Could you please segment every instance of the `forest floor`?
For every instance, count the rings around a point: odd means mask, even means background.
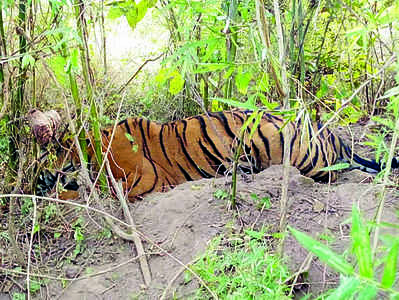
[[[229,189],[230,178],[207,179],[183,184],[166,193],[150,194],[144,200],[129,204],[138,229],[146,236],[155,242],[183,264],[188,264],[204,252],[209,241],[218,234],[230,232],[239,232],[246,228],[256,229],[267,228],[267,232],[277,232],[280,219],[279,213],[282,176],[282,166],[272,166],[259,174],[239,179],[238,188],[239,201],[238,212],[227,209],[227,201],[218,199],[213,196],[215,191]],[[138,262],[135,258],[137,254],[133,244],[116,238],[99,238],[93,234],[93,238],[87,238],[84,251],[75,258],[66,260],[58,259],[56,264],[49,263],[41,269],[43,273],[60,275],[73,280],[63,281],[48,281],[35,298],[41,299],[159,299],[169,284],[168,294],[170,299],[174,294],[179,299],[187,299],[200,284],[194,279],[187,283],[182,272],[182,265],[144,241],[145,250],[149,253],[148,260],[153,282],[149,287],[145,286]],[[374,216],[378,202],[377,195],[382,187],[371,183],[373,177],[356,170],[340,174],[338,182],[331,185],[314,183],[311,179],[301,176],[295,168],[290,169],[288,225],[317,238],[322,234],[329,236],[329,245],[334,251],[341,253],[350,246],[350,217],[353,204],[358,203],[365,218],[370,221]],[[308,276],[304,280],[307,284],[303,286],[302,292],[311,292],[316,294],[335,286],[339,279],[338,275],[313,256],[308,266]],[[292,236],[288,235],[284,245],[285,262],[292,273],[298,271],[309,254]],[[398,191],[390,189],[384,209],[383,221],[398,224]],[[53,246],[59,248],[51,254],[70,252],[74,245],[73,238],[58,239]],[[269,197],[272,205],[267,209],[262,209],[255,203],[251,194],[256,194],[258,198]],[[100,230],[87,218],[86,223],[95,232]],[[393,229],[383,229],[383,234],[392,233]],[[0,292],[0,299],[6,295]]]

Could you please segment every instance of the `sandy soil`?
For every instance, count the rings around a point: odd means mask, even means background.
[[[182,263],[187,264],[203,252],[209,240],[216,235],[223,232],[227,222],[233,221],[233,212],[226,209],[226,203],[211,196],[215,190],[227,188],[229,179],[221,178],[186,183],[167,193],[150,195],[142,201],[134,203],[131,207],[140,230]],[[145,287],[140,269],[136,261],[131,261],[136,255],[133,245],[126,243],[116,242],[109,245],[103,245],[93,257],[103,256],[96,262],[89,258],[89,263],[81,267],[82,261],[78,259],[76,263],[65,267],[64,272],[71,277],[80,274],[93,274],[109,269],[113,269],[103,274],[75,281],[63,290],[60,283],[49,285],[48,295],[50,299],[58,298],[63,299],[159,299],[171,279],[182,270],[182,266],[174,260],[145,243],[146,248],[151,254],[149,260],[152,276],[152,283],[150,287]],[[377,194],[381,187],[369,184],[369,176],[356,170],[340,175],[340,182],[331,186],[314,183],[311,179],[302,176],[292,167],[290,179],[288,224],[315,237],[323,233],[331,237],[330,247],[341,253],[348,246],[350,229],[348,221],[353,203],[358,203],[368,220],[372,218],[377,204]],[[265,225],[272,232],[276,230],[279,223],[279,202],[282,174],[282,166],[274,166],[251,178],[241,178],[238,186],[240,218],[234,218],[233,227],[238,231],[245,227],[260,228]],[[337,274],[333,272],[316,258],[312,258],[305,282],[309,283],[309,291],[316,293],[335,285],[338,280]],[[284,249],[286,260],[292,272],[298,271],[308,254],[290,235],[286,241]],[[184,285],[182,272],[172,285],[172,290],[181,298],[187,298],[198,283]],[[398,204],[393,192],[388,195],[383,219],[387,222],[398,222],[395,212]],[[260,211],[250,196],[253,192],[260,197],[270,197],[272,205],[270,209]]]

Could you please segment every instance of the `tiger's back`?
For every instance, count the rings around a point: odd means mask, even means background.
[[[107,128],[102,130],[103,153],[107,152],[112,172],[115,179],[122,181],[130,200],[155,191],[165,191],[183,182],[228,174],[234,155],[239,143],[241,129],[251,113],[250,111],[233,110],[196,116],[164,124],[160,124],[140,118],[132,118],[121,121],[114,127]],[[242,154],[239,161],[241,170],[248,173],[257,173],[273,164],[281,164],[283,160],[285,134],[282,128],[287,125],[290,136],[291,165],[297,167],[303,175],[310,177],[317,181],[335,181],[336,172],[321,171],[322,168],[333,165],[338,161],[350,161],[355,163],[355,167],[370,172],[379,172],[382,168],[377,162],[363,159],[355,154],[340,139],[327,128],[322,129],[320,124],[285,122],[281,117],[264,112],[258,124],[254,120],[247,125]],[[398,159],[394,159],[392,168],[399,167]],[[89,155],[93,157],[93,147],[89,145]],[[254,133],[249,139],[249,132]]]
[[[240,111],[229,111],[196,116],[181,120],[164,124],[159,124],[143,119],[128,119],[118,123],[108,159],[111,163],[112,172],[116,179],[122,179],[125,187],[129,192],[129,197],[133,198],[155,191],[164,191],[183,182],[222,175],[226,174],[231,164],[234,152],[239,143],[239,133],[250,112]],[[242,170],[256,173],[274,164],[282,164],[284,149],[284,138],[282,130],[285,121],[279,117],[265,113],[251,139],[245,138],[244,152],[240,160]],[[327,128],[310,143],[312,133],[304,134],[303,128],[292,123],[288,123],[292,138],[291,143],[291,162],[305,175],[317,180],[328,179],[328,172],[319,171],[320,168],[334,164],[338,156],[333,149],[333,141],[330,137],[331,133]],[[104,153],[108,145],[113,128],[103,129]],[[249,134],[254,123],[250,123],[247,129]],[[132,138],[125,137],[127,132]],[[317,130],[316,127],[308,130]]]

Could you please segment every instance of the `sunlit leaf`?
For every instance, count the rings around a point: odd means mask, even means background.
[[[391,288],[395,281],[395,277],[397,272],[397,265],[399,249],[399,240],[396,240],[395,242],[389,251],[388,255],[387,256],[383,274],[381,282],[381,285],[385,288]]]
[[[344,300],[351,299],[351,297],[355,294],[360,283],[358,279],[354,277],[342,277],[341,280],[339,287],[334,290],[334,292],[327,297],[326,300]]]
[[[252,73],[248,71],[241,71],[240,73],[239,71],[235,77],[235,83],[238,91],[242,94],[246,94],[247,92],[248,86],[252,78]]]
[[[220,102],[224,103],[237,108],[241,108],[251,110],[256,110],[257,108],[252,101],[241,102],[239,101],[228,99],[215,97],[211,99],[214,100],[216,100]]]
[[[174,95],[178,93],[183,89],[185,81],[184,80],[180,73],[176,72],[173,75],[173,77],[170,82],[169,91],[170,93]]]
[[[360,216],[360,213],[356,205],[353,205],[352,212],[352,228],[351,232],[352,240],[352,248],[357,258],[358,263],[359,267],[359,272],[361,276],[371,279],[373,275],[372,253],[370,243],[370,237],[367,228],[363,223]]]
[[[223,70],[229,66],[229,64],[225,63],[200,63],[199,65],[198,63],[196,70],[195,69],[194,73],[202,73],[211,72],[215,72]]]
[[[48,60],[48,64],[53,72],[57,81],[63,86],[65,87],[67,86],[66,81],[67,83],[67,72],[66,74],[64,67],[65,69],[66,62],[65,58],[61,56],[53,56]]]
[[[350,167],[351,165],[348,163],[339,163],[331,166],[325,167],[320,169],[320,171],[334,171],[346,169]]]
[[[341,256],[337,254],[330,249],[325,245],[314,239],[306,234],[299,231],[289,226],[288,228],[301,245],[314,254],[321,260],[335,270],[342,274],[349,275],[353,273],[353,267]]]
[[[366,300],[370,300],[374,299],[378,291],[376,286],[372,284],[365,284],[362,288],[361,286],[359,293],[358,291],[357,299]]]

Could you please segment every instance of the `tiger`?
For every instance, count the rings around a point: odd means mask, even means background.
[[[253,112],[248,110],[230,110],[232,111],[211,112],[161,124],[142,118],[129,118],[121,121],[115,125],[101,130],[103,154],[109,149],[107,157],[112,173],[116,180],[121,180],[129,200],[141,199],[146,195],[153,192],[164,192],[184,182],[223,176],[230,173],[234,155],[240,144],[241,130],[246,129],[242,145],[243,150],[239,160],[239,170],[245,173],[258,173],[272,165],[282,164],[286,136],[282,127],[287,126],[290,139],[290,163],[299,170],[301,174],[318,182],[334,182],[337,178],[337,172],[325,167],[344,162],[351,164],[348,169],[358,169],[370,173],[379,173],[384,167],[383,163],[363,158],[353,152],[343,140],[319,122],[286,121],[282,116],[274,113],[262,112],[258,121],[254,117],[251,122],[247,121]],[[52,190],[57,181],[64,183],[67,190],[76,191],[79,187],[75,180],[66,182],[65,173],[78,169],[79,163],[74,155],[74,160],[58,173],[41,174],[38,181],[39,193],[44,194]],[[89,134],[87,140],[89,159],[94,157],[93,137]],[[391,164],[392,168],[399,168],[399,157],[395,157]]]

